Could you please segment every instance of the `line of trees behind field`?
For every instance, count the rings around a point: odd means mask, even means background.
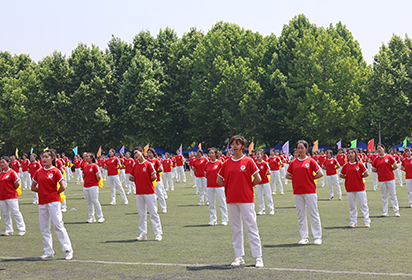
[[[365,63],[359,44],[342,22],[326,27],[318,27],[300,14],[285,25],[279,37],[273,34],[266,36],[227,22],[218,22],[206,33],[192,28],[179,39],[174,29],[166,28],[153,37],[147,30],[137,34],[130,43],[113,36],[105,50],[80,43],[68,58],[57,51],[37,62],[24,54],[12,56],[7,50],[0,53],[0,154],[13,154],[16,147],[27,153],[33,146],[35,151],[48,147],[67,152],[77,145],[80,150],[96,151],[101,144],[104,150],[123,145],[130,149],[135,144],[160,146],[173,150],[183,144],[183,148],[189,148],[200,142],[206,147],[215,146],[223,149],[231,135],[240,133],[260,147],[271,147],[277,143],[305,139],[334,147],[340,139],[345,145],[355,138],[366,140],[378,137],[379,121],[382,129],[382,142],[390,145],[399,143],[412,134],[412,40],[394,35],[388,43],[382,45],[371,66]]]

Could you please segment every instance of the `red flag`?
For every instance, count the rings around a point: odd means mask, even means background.
[[[374,139],[370,139],[372,140],[368,141],[368,149],[369,151],[373,151],[374,149]]]

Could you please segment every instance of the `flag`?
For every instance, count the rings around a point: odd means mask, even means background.
[[[249,155],[251,155],[254,148],[254,142],[251,142],[249,146]]]
[[[226,150],[225,151],[229,150],[229,143],[228,141],[226,148]]]
[[[374,139],[372,139],[368,141],[368,151],[373,151],[374,149]]]
[[[98,152],[97,150],[97,152],[96,156],[99,157],[101,156],[101,152],[102,150],[100,145]]]
[[[318,141],[317,139],[314,143],[312,151],[315,152],[319,151],[318,150]]]
[[[75,155],[78,155],[78,146],[76,146],[76,147],[72,149]]]
[[[407,145],[407,138],[405,138],[405,141],[404,139],[402,147],[406,147]]]
[[[356,148],[357,146],[357,139],[356,139],[352,141],[351,140],[351,144],[350,148]]]
[[[147,156],[147,153],[149,149],[149,144],[147,144],[144,148],[144,155]]]
[[[33,148],[31,148],[30,154],[34,153],[33,152]]]
[[[120,154],[122,154],[123,153],[124,155],[125,149],[124,145],[120,148],[119,153]]]
[[[341,149],[341,139],[340,141],[336,143],[338,147],[338,149]]]
[[[282,151],[287,155],[289,154],[289,141],[287,141],[282,147]]]
[[[202,150],[202,146],[200,142],[198,145],[198,149]]]
[[[43,151],[45,151],[49,149],[47,146]]]
[[[15,151],[16,158],[19,158],[18,153],[19,151],[17,147]]]
[[[179,148],[180,154],[182,154],[182,143]]]

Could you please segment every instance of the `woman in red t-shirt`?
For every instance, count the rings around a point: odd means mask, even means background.
[[[193,169],[195,173],[196,181],[197,192],[201,201],[198,204],[199,206],[204,205],[204,199],[206,192],[206,184],[207,184],[205,176],[205,167],[208,161],[208,159],[207,158],[203,156],[203,151],[199,149],[197,152],[197,157],[193,164]],[[206,202],[208,199],[206,195],[206,197]]]
[[[41,165],[39,161],[38,162],[38,158],[37,154],[34,154],[34,153],[30,155],[30,161],[29,167],[30,177],[33,178],[35,173],[37,172],[37,170],[41,168]],[[38,193],[32,191],[33,197],[33,204],[38,204]]]
[[[304,245],[309,243],[308,236],[309,238],[306,209],[309,213],[312,233],[315,239],[314,244],[317,245],[322,245],[322,236],[321,223],[318,209],[316,187],[314,180],[322,177],[323,173],[321,169],[314,159],[307,156],[308,144],[305,140],[299,140],[296,146],[299,156],[297,159],[292,160],[287,171],[287,179],[292,180],[294,199],[297,211],[299,228],[301,239],[297,244]]]
[[[217,159],[217,148],[210,148],[209,153],[210,161],[206,164],[205,171],[205,176],[207,180],[207,195],[209,203],[209,207],[210,219],[209,225],[217,225],[217,219],[215,203],[216,201],[215,196],[216,196],[222,216],[222,225],[228,225],[228,218],[226,200],[223,187],[217,184],[217,175],[221,167],[222,163],[221,161]]]
[[[382,217],[388,217],[388,197],[389,195],[393,208],[396,217],[400,217],[398,200],[397,200],[395,183],[395,179],[393,171],[397,169],[397,165],[396,162],[392,156],[385,153],[385,148],[383,144],[378,144],[377,146],[378,156],[373,160],[372,167],[372,171],[377,173],[378,177],[379,185],[381,189],[382,196],[383,212]]]
[[[111,196],[112,200],[109,205],[116,205],[116,188],[117,188],[119,192],[121,197],[124,201],[124,205],[129,203],[121,183],[120,181],[119,174],[120,160],[116,157],[115,156],[115,150],[110,148],[109,153],[109,157],[110,158],[106,159],[105,165],[105,169],[107,169],[108,177],[109,184],[111,189]]]
[[[407,147],[405,149],[405,156],[402,161],[401,170],[405,172],[406,174],[406,178],[405,183],[407,188],[409,204],[409,208],[412,208],[412,155],[411,148]]]
[[[266,198],[266,202],[268,206],[270,215],[274,215],[274,206],[272,197],[272,193],[269,182],[268,176],[270,173],[270,168],[266,161],[263,160],[264,151],[257,151],[256,156],[257,156],[257,160],[256,164],[259,170],[260,178],[261,176],[261,182],[256,186],[257,196],[258,194],[259,208],[258,215],[262,215],[265,214],[265,208],[264,195]]]
[[[170,188],[171,191],[174,191],[174,186],[172,178],[172,159],[170,159],[170,154],[166,152],[165,154],[165,158],[162,163],[164,173],[163,171],[163,174],[165,183],[164,186],[167,192]]]
[[[156,178],[157,176],[156,183],[155,192],[163,213],[167,213],[167,206],[166,201],[167,197],[165,196],[166,192],[163,185],[163,181],[161,179],[161,173],[163,172],[162,165],[158,159],[157,160],[157,155],[155,149],[151,148],[149,148],[147,152],[147,159],[153,166],[156,172]]]
[[[233,243],[236,259],[232,262],[231,266],[240,266],[246,264],[243,259],[244,249],[242,218],[247,231],[253,258],[256,258],[256,267],[260,268],[264,266],[262,258],[262,249],[260,237],[257,225],[254,198],[253,186],[259,184],[261,180],[258,169],[254,161],[249,157],[245,156],[243,152],[246,145],[246,140],[243,136],[235,135],[230,140],[230,144],[233,151],[234,155],[226,160],[218,173],[217,184],[225,187],[225,191],[231,224],[233,237]]]
[[[196,177],[195,177],[193,169],[192,169],[195,158],[196,160],[195,154],[192,150],[189,155],[189,159],[190,175],[192,176],[193,182],[194,183],[193,187],[196,187]]]
[[[54,256],[52,237],[50,230],[50,220],[53,222],[56,235],[60,242],[63,250],[66,254],[66,260],[69,260],[73,258],[73,251],[70,240],[62,219],[62,215],[60,197],[60,193],[65,191],[66,187],[61,171],[52,165],[55,165],[56,155],[53,150],[47,150],[42,152],[41,157],[44,167],[38,170],[32,179],[32,191],[39,193],[39,220],[40,228],[43,238],[44,254],[39,258],[43,259],[55,257]],[[60,186],[58,190],[58,182]]]
[[[340,177],[345,179],[345,187],[347,192],[347,196],[349,204],[350,220],[349,227],[357,227],[357,209],[356,200],[358,199],[359,206],[364,216],[364,221],[365,227],[370,227],[369,209],[367,203],[367,197],[365,189],[365,185],[363,179],[369,175],[368,171],[362,162],[359,162],[357,152],[353,147],[348,150],[348,157],[349,161],[343,166],[340,172]]]
[[[5,236],[11,235],[14,233],[11,216],[12,214],[14,218],[19,232],[18,236],[24,236],[26,232],[26,227],[24,222],[23,217],[19,209],[18,199],[18,195],[16,190],[20,184],[20,180],[14,170],[11,169],[11,161],[9,157],[3,156],[0,161],[2,170],[0,174],[0,204],[4,219],[6,230],[2,235]]]
[[[328,150],[326,153],[327,158],[323,163],[322,167],[326,172],[326,179],[329,190],[329,196],[328,200],[332,200],[334,197],[333,188],[333,184],[334,184],[337,191],[339,201],[340,200],[342,200],[342,195],[338,177],[337,170],[341,167],[337,161],[337,160],[333,158],[333,154],[331,150]]]
[[[84,186],[83,190],[88,206],[88,210],[89,218],[85,223],[91,223],[96,222],[95,215],[95,208],[98,219],[98,223],[103,223],[105,220],[103,216],[102,208],[99,199],[99,182],[101,178],[100,170],[96,163],[96,159],[94,153],[87,153],[85,159],[89,165],[83,167],[83,172]]]

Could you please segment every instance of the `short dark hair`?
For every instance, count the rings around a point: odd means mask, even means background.
[[[230,142],[231,145],[234,141],[235,142],[238,144],[242,144],[240,145],[246,146],[247,142],[245,138],[242,135],[238,134],[240,135],[235,135],[231,137]]]
[[[303,140],[298,140],[300,141],[297,141],[296,145],[296,149],[300,143],[303,144],[306,149],[308,149],[309,146],[307,141]]]

